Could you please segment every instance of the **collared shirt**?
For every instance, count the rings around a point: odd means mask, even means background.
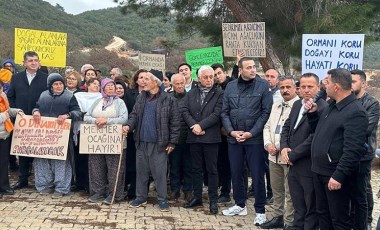
[[[273,104],[270,116],[267,122],[264,127],[263,134],[264,139],[264,143],[265,149],[268,144],[273,144],[277,150],[280,150],[280,141],[282,128],[285,122],[288,118],[292,108],[295,101],[299,100],[299,96],[295,96],[294,98],[288,101],[283,101]],[[275,163],[282,164],[286,164],[286,162],[283,162],[281,157],[277,155],[275,156],[269,155],[269,160]]]
[[[296,129],[299,124],[300,121],[304,115],[304,110],[305,112],[304,105],[304,100],[301,100],[301,102],[302,106],[301,106],[297,120],[294,126],[294,129]]]
[[[26,70],[26,75],[28,80],[29,86],[36,75],[36,71],[34,74],[32,74],[27,71]]]
[[[190,91],[192,87],[193,79],[191,79],[191,82],[189,84],[185,85],[185,89],[187,93],[188,92]]]

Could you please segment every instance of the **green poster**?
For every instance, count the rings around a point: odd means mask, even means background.
[[[203,65],[211,65],[215,63],[218,63],[223,64],[223,57],[222,48],[223,47],[220,46],[216,47],[212,47],[199,49],[189,50],[185,52],[185,54],[186,62],[191,65],[192,69],[192,77],[193,79],[197,77],[196,74],[196,70],[200,68]]]

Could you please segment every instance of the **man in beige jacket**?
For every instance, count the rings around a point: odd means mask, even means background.
[[[273,192],[273,204],[274,214],[273,219],[261,225],[261,228],[266,229],[278,228],[291,229],[294,211],[289,191],[288,182],[287,178],[289,170],[287,163],[282,160],[280,153],[280,137],[282,127],[288,117],[294,102],[298,100],[299,98],[296,93],[296,87],[294,79],[289,76],[285,76],[279,78],[279,86],[281,95],[283,99],[279,102],[273,104],[270,116],[263,130],[265,148],[268,152],[270,174],[271,176],[271,184]]]

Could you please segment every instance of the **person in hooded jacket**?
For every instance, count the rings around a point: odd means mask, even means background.
[[[38,124],[41,120],[41,116],[57,118],[57,122],[60,126],[67,119],[79,120],[81,116],[80,108],[74,95],[65,88],[65,80],[59,73],[51,73],[47,79],[47,85],[48,89],[41,94],[36,104],[36,108],[32,111],[34,122]],[[50,194],[54,192],[52,198],[59,198],[69,193],[71,184],[72,173],[72,169],[68,156],[66,160],[60,160],[37,158],[34,159],[35,184],[37,191],[41,194]]]

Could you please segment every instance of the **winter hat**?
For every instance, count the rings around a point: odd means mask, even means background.
[[[8,63],[12,65],[14,69],[14,70],[13,74],[15,71],[16,70],[14,61],[11,59],[7,59],[2,62],[2,67],[6,66],[4,65]]]
[[[162,71],[157,70],[153,69],[152,68],[149,72],[151,73],[155,76],[161,81],[163,81],[163,75]]]
[[[50,93],[53,93],[52,88],[53,83],[57,81],[61,81],[63,84],[65,89],[65,83],[64,79],[60,74],[56,73],[50,73],[52,74],[48,75],[47,80],[47,87]]]

